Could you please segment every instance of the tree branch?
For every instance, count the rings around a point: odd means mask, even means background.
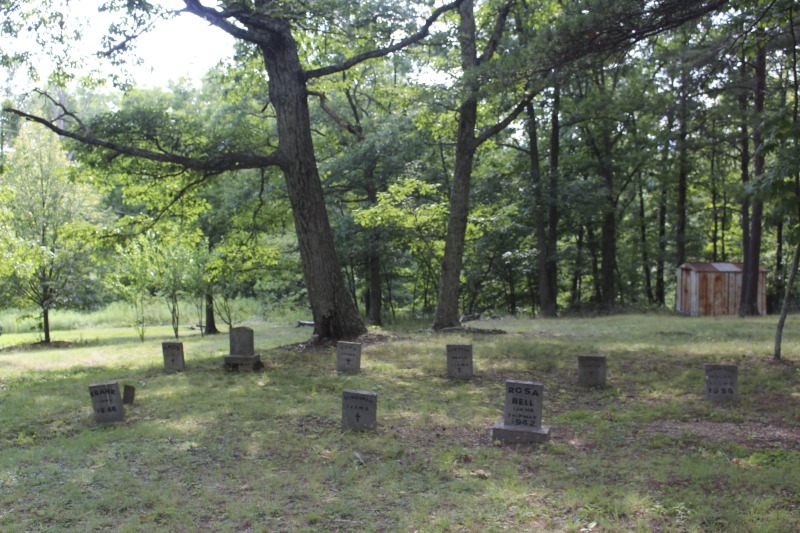
[[[504,119],[482,131],[476,138],[476,146],[479,146],[492,137],[505,129],[510,123],[516,119],[525,108],[532,100],[537,93],[536,91],[531,91],[525,95],[522,99],[508,115]]]
[[[272,26],[268,24],[274,20],[270,17],[255,18],[241,7],[237,9],[219,10],[205,6],[198,0],[183,0],[186,7],[183,11],[197,16],[205,20],[212,25],[217,27],[234,37],[255,44],[264,44],[264,35],[258,35],[255,31],[273,32],[278,30],[277,25]],[[241,22],[246,28],[239,27],[226,19],[231,17]]]
[[[493,31],[484,50],[479,59],[479,63],[483,63],[491,58],[495,53],[504,32],[507,19],[511,9],[516,0],[507,0],[498,13]]]
[[[368,51],[354,56],[338,64],[306,71],[305,76],[307,80],[321,77],[347,70],[358,64],[374,58],[383,57],[392,53],[400,50],[425,38],[429,33],[430,27],[445,13],[455,9],[461,4],[462,0],[454,0],[454,1],[436,9],[431,16],[427,18],[421,29],[415,33],[389,46]]]
[[[69,138],[87,145],[106,149],[114,152],[114,157],[120,154],[142,158],[152,161],[180,166],[186,169],[213,174],[227,171],[257,168],[263,168],[271,166],[281,166],[282,162],[281,154],[277,151],[265,156],[259,156],[246,153],[225,153],[214,156],[195,158],[137,148],[75,132],[60,127],[48,120],[10,107],[5,107],[3,111],[14,114],[27,120],[43,125],[60,136]]]
[[[592,16],[588,15],[576,19],[577,24],[558,29],[548,37],[549,50],[538,55],[546,59],[543,63],[533,64],[530,69],[520,69],[519,76],[526,77],[547,72],[586,57],[623,49],[648,38],[678,27],[688,22],[717,10],[726,4],[729,0],[657,0],[637,11],[622,11],[611,9],[613,3],[597,2],[603,6],[597,10],[602,15]],[[593,3],[588,3],[585,7],[592,7]]]
[[[320,105],[323,110],[327,114],[343,129],[354,135],[359,141],[364,141],[364,133],[356,126],[355,126],[334,112],[327,104],[327,96],[323,93],[309,90],[307,94],[319,97]]]

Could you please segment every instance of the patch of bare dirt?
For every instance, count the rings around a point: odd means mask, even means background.
[[[289,345],[280,346],[279,349],[298,352],[319,351],[329,350],[336,347],[337,340],[312,338],[308,341]],[[350,342],[358,342],[365,346],[385,344],[397,339],[398,336],[380,333],[369,332],[354,339],[349,339]]]
[[[665,422],[649,424],[645,431],[651,433],[687,434],[718,442],[730,442],[750,447],[763,448],[779,446],[789,449],[800,449],[800,427],[750,423],[710,422]]]
[[[4,348],[0,348],[0,352],[16,352],[40,350],[59,349],[70,348],[76,346],[76,343],[64,341],[52,341],[48,343],[44,342],[29,343],[10,346]]]

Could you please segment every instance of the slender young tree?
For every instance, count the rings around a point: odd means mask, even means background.
[[[0,177],[0,197],[5,198],[0,207],[0,220],[3,224],[2,231],[10,239],[9,254],[13,261],[13,274],[5,282],[12,290],[13,296],[28,304],[33,304],[41,311],[41,329],[44,343],[51,343],[50,312],[57,307],[76,305],[82,296],[91,292],[92,283],[89,271],[92,264],[93,224],[101,222],[102,212],[99,208],[99,196],[87,187],[71,183],[69,179],[70,164],[57,136],[37,125],[25,124],[14,142],[14,150],[8,158],[8,167]]]

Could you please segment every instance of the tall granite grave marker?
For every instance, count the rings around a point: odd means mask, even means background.
[[[705,374],[705,399],[716,402],[721,401],[736,401],[739,399],[738,380],[738,365],[705,364],[704,366]]]
[[[446,345],[447,361],[447,377],[455,379],[471,379],[473,376],[473,345],[451,344]]]
[[[543,393],[543,385],[537,382],[516,380],[507,380],[505,384],[505,396],[504,419],[493,426],[492,433],[493,440],[509,443],[544,443],[549,439],[550,427],[541,426]]]
[[[224,362],[226,368],[230,370],[247,371],[251,371],[256,370],[262,367],[260,356],[255,354],[254,343],[254,334],[252,329],[247,327],[231,328],[229,335],[230,347],[230,355],[225,357]]]
[[[251,356],[255,355],[254,344],[254,333],[252,329],[247,327],[236,327],[231,329],[229,334],[230,350],[230,355],[237,356]]]
[[[377,406],[377,393],[356,390],[344,389],[342,396],[342,428],[355,430],[374,429],[376,426],[377,416],[376,412]]]
[[[361,343],[338,341],[336,351],[337,363],[336,370],[340,372],[360,372],[361,352],[362,347]]]
[[[185,370],[185,365],[183,343],[179,342],[162,342],[162,350],[164,362],[164,370],[168,373],[173,373]]]
[[[95,416],[96,422],[101,423],[119,422],[124,421],[124,408],[122,399],[120,393],[118,382],[109,382],[105,383],[89,384],[89,391]]]
[[[606,387],[606,358],[601,356],[578,356],[578,384],[587,387]]]

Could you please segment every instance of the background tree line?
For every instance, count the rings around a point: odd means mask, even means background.
[[[797,10],[791,1],[700,2],[462,1],[433,8],[412,2],[327,2],[318,11],[288,2],[277,12],[265,4],[184,2],[184,11],[201,16],[240,39],[235,58],[212,69],[199,86],[177,82],[168,88],[116,90],[72,82],[58,89],[58,75],[39,96],[8,100],[2,120],[3,274],[10,292],[45,311],[57,305],[97,305],[114,297],[159,296],[173,304],[182,294],[201,303],[209,326],[232,299],[244,294],[309,306],[321,337],[343,338],[363,332],[362,316],[375,325],[399,315],[432,317],[435,329],[457,326],[461,314],[489,312],[551,316],[566,312],[610,312],[625,306],[671,306],[675,267],[685,261],[740,261],[751,274],[760,263],[770,270],[769,291],[773,309],[783,300],[797,247],[800,212],[797,136]],[[59,164],[72,190],[81,189],[87,215],[80,215],[82,254],[67,259],[69,274],[98,281],[96,290],[81,281],[76,289],[43,275],[46,262],[21,270],[23,241],[54,261],[58,245],[24,234],[17,182],[43,179],[25,160],[45,149],[24,145],[33,125],[21,127],[23,116],[62,135]],[[122,55],[124,46],[114,46],[155,18],[171,16],[157,5],[107,2],[119,11],[119,36],[109,32],[109,57]],[[755,295],[746,275],[741,314],[754,314]],[[61,296],[31,297],[19,290],[25,283],[58,292]],[[26,10],[25,2],[3,2],[10,16]]]

